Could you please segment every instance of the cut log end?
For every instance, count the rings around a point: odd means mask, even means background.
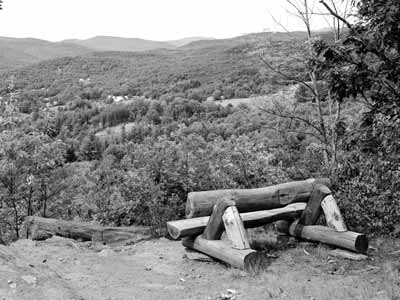
[[[169,234],[172,239],[177,240],[180,238],[180,232],[176,227],[172,226],[168,223],[167,224],[167,229]]]
[[[262,272],[265,272],[267,269],[271,264],[271,258],[268,257],[265,252],[259,251],[254,251],[256,252],[249,253],[244,259],[244,270],[252,274],[258,274]]]
[[[357,251],[357,252],[362,253],[366,253],[368,249],[369,245],[369,242],[367,236],[363,234],[362,234],[358,236],[357,237],[355,243],[355,247]]]

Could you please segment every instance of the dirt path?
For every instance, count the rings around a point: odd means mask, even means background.
[[[352,262],[329,257],[326,248],[302,242],[295,249],[287,249],[278,253],[278,258],[274,259],[266,273],[254,277],[216,262],[201,262],[188,259],[180,242],[174,242],[164,239],[141,242],[134,245],[119,247],[110,247],[88,243],[80,243],[61,238],[53,238],[43,242],[36,242],[25,240],[19,241],[8,248],[9,252],[22,257],[25,264],[17,274],[8,271],[0,265],[0,300],[40,300],[77,299],[81,300],[182,299],[225,299],[221,293],[227,294],[227,289],[232,289],[236,299],[385,299],[390,299],[391,289],[395,283],[393,277],[399,274],[385,260],[389,256],[383,253],[379,256],[375,255],[372,260],[361,262]],[[21,278],[30,269],[37,282],[30,282]],[[52,280],[62,282],[57,290],[51,289]],[[391,250],[400,248],[400,242],[391,242]],[[391,256],[394,262],[398,256]]]

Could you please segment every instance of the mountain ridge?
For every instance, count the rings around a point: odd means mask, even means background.
[[[64,57],[72,57],[87,54],[91,52],[115,51],[122,52],[139,52],[160,49],[174,49],[184,46],[193,42],[199,41],[208,38],[196,37],[190,37],[177,40],[165,41],[155,41],[138,38],[126,38],[107,36],[98,36],[87,39],[69,39],[56,42],[49,41],[42,39],[28,37],[26,38],[0,37],[0,72],[16,69],[40,62],[46,60]]]

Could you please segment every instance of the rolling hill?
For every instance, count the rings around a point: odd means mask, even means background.
[[[93,52],[140,52],[165,49],[163,50],[204,51],[218,47],[227,49],[234,46],[243,45],[267,44],[273,42],[280,42],[285,43],[304,39],[305,34],[301,32],[296,32],[292,33],[265,33],[251,34],[229,39],[216,39],[204,37],[190,37],[177,40],[165,41],[164,42],[147,40],[136,38],[125,38],[106,36],[99,36],[84,40],[72,39],[59,42],[51,42],[43,40],[31,38],[20,38],[0,37],[0,72],[16,69],[47,60],[56,58],[80,56]]]
[[[36,94],[38,90],[47,89],[46,98],[56,97],[58,101],[65,102],[70,100],[73,94],[89,100],[104,99],[109,95],[142,95],[148,98],[171,97],[184,97],[196,100],[204,100],[211,95],[216,99],[244,98],[273,92],[280,88],[277,81],[279,76],[267,69],[259,58],[259,54],[263,53],[272,62],[280,66],[282,71],[301,76],[302,70],[299,62],[304,46],[303,34],[292,35],[286,34],[277,35],[266,33],[259,33],[229,39],[196,41],[179,48],[154,50],[141,52],[123,52],[113,51],[88,53],[74,57],[57,58],[0,75],[0,93],[7,91],[7,82],[12,76],[16,87],[28,94]],[[81,84],[80,79],[90,79],[89,84]]]
[[[63,41],[86,47],[98,51],[114,51],[131,52],[144,51],[158,49],[166,48],[167,49],[176,47],[175,46],[167,42],[154,41],[136,38],[126,38],[107,36],[98,36],[83,40],[74,39],[72,40],[67,40]]]
[[[136,38],[125,38],[105,36],[97,36],[92,38],[83,40],[74,39],[66,40],[59,42],[51,42],[43,40],[31,38],[22,38],[0,37],[0,72],[19,68],[45,60],[62,57],[71,57],[86,54],[90,52],[102,51],[138,52],[159,49],[172,49],[190,44],[189,43],[212,38],[192,37],[163,42],[159,41],[154,41]]]
[[[176,40],[170,40],[166,42],[173,45],[176,47],[180,47],[184,46],[193,42],[204,40],[215,40],[215,38],[209,37],[189,37],[185,38]]]
[[[81,55],[88,53],[92,50],[82,46],[66,42],[49,42],[44,40],[29,38],[18,38],[0,37],[0,72],[3,71],[13,69],[46,60],[60,57]]]

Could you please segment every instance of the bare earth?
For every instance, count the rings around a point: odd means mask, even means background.
[[[400,247],[400,241],[372,242],[377,249],[370,252],[371,256],[369,260],[358,262],[330,257],[328,253],[329,248],[307,243],[298,243],[296,247],[277,252],[271,255],[271,265],[265,273],[257,275],[250,275],[217,262],[205,262],[189,259],[181,243],[162,239],[143,241],[133,245],[111,247],[88,242],[82,243],[62,238],[55,237],[49,240],[40,242],[21,240],[8,247],[1,246],[2,253],[10,253],[0,255],[0,300],[79,300],[186,299],[309,299],[398,299],[398,270],[396,266],[400,253],[391,253]],[[13,260],[14,255],[19,260]]]

